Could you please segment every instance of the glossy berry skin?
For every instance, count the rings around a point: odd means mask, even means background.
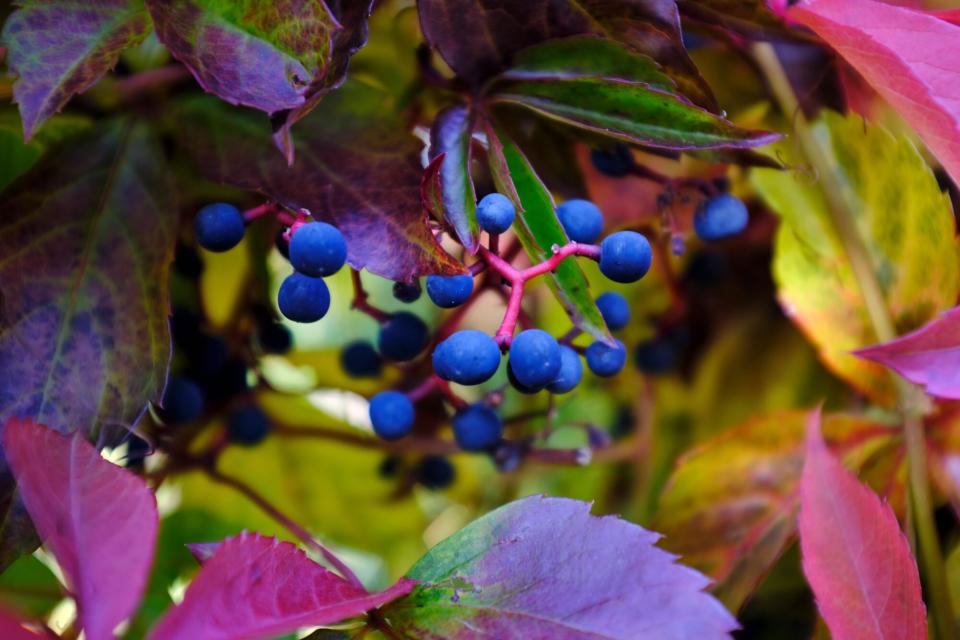
[[[612,149],[606,149],[598,148],[591,151],[590,158],[593,165],[599,172],[609,177],[619,178],[627,175],[630,171],[633,165],[633,159],[628,148],[622,145],[618,145]]]
[[[596,303],[607,326],[612,331],[616,331],[622,329],[629,323],[630,317],[630,307],[628,301],[620,294],[612,291],[603,293],[596,299]]]
[[[546,387],[550,392],[556,394],[562,394],[567,393],[572,390],[578,385],[582,378],[583,372],[583,366],[580,357],[576,351],[570,347],[565,345],[560,345],[561,361],[561,365],[560,370],[556,378]]]
[[[586,350],[586,359],[589,369],[596,375],[602,377],[610,377],[620,372],[626,363],[627,353],[623,343],[617,340],[615,347],[601,341],[594,342]]]
[[[452,420],[455,439],[458,445],[466,451],[484,451],[490,449],[500,441],[502,433],[502,422],[497,414],[487,406],[480,404],[473,404],[459,411]]]
[[[270,429],[270,421],[261,409],[253,405],[249,405],[233,411],[228,418],[227,427],[228,438],[231,442],[247,446],[252,446],[264,441]]]
[[[738,234],[746,228],[749,218],[747,208],[741,200],[729,194],[721,194],[707,200],[698,210],[694,217],[694,228],[697,235],[704,240],[717,240]]]
[[[424,349],[428,339],[428,330],[426,324],[416,315],[406,312],[400,312],[393,315],[385,322],[381,326],[378,338],[379,351],[386,359],[394,361],[407,361],[412,359]]]
[[[435,490],[443,489],[452,484],[455,478],[455,470],[452,464],[445,457],[437,455],[428,455],[421,460],[416,469],[416,478],[418,482],[428,489]]]
[[[369,406],[369,414],[374,432],[380,437],[386,440],[397,440],[409,434],[413,426],[415,414],[413,404],[407,396],[397,391],[390,390],[375,395],[371,400]]]
[[[637,368],[644,373],[652,375],[660,375],[672,370],[677,357],[677,350],[673,343],[667,339],[662,338],[654,338],[638,343],[634,353],[634,362]]]
[[[281,312],[288,319],[296,322],[305,323],[314,322],[324,317],[329,309],[330,301],[330,296],[328,288],[322,279],[295,272],[286,278],[281,284],[278,295],[278,305]]]
[[[419,281],[416,280],[410,283],[396,282],[393,286],[393,294],[394,298],[404,303],[411,304],[420,298],[422,291]]]
[[[450,277],[433,275],[427,277],[426,285],[428,296],[434,304],[442,308],[451,308],[459,306],[468,300],[473,293],[474,281],[472,276],[464,274]]]
[[[475,330],[462,330],[452,334],[437,346],[433,354],[433,366],[436,374],[446,380],[466,385],[473,385],[481,383],[492,377],[499,367],[501,356],[500,350],[495,340],[484,332]]]
[[[235,206],[225,203],[214,203],[201,208],[194,221],[194,225],[197,241],[205,249],[216,252],[224,252],[234,247],[242,240],[245,230],[245,226],[242,214]]]
[[[603,216],[599,208],[592,202],[581,199],[573,199],[564,202],[558,206],[556,212],[559,219],[570,240],[580,243],[593,244],[599,237],[603,228]]]
[[[515,218],[516,212],[513,202],[507,197],[499,193],[492,193],[483,197],[477,205],[477,219],[481,228],[491,234],[499,234],[509,230]]]
[[[198,418],[204,410],[204,399],[203,394],[199,386],[188,379],[176,377],[172,377],[168,382],[162,399],[162,415],[165,421],[171,424],[178,424],[190,422]]]
[[[554,381],[559,373],[561,365],[561,355],[559,345],[555,338],[546,332],[538,329],[531,329],[520,332],[513,340],[509,350],[510,365],[514,377],[521,386],[533,389],[542,388]]]
[[[510,385],[519,392],[526,395],[534,395],[545,389],[546,385],[535,387],[531,387],[523,384],[517,380],[509,361],[507,362],[507,375]]]
[[[600,251],[599,268],[604,275],[611,280],[622,283],[629,283],[637,281],[645,275],[649,269],[652,261],[652,251],[648,241],[641,233],[630,231],[619,231],[608,236],[600,243]]]
[[[354,378],[377,377],[382,371],[382,359],[370,343],[361,340],[352,342],[344,347],[340,355],[340,362],[343,369],[349,376]]]
[[[291,237],[289,247],[289,254],[290,262],[297,271],[306,275],[317,277],[333,275],[344,265],[347,255],[346,241],[340,231],[332,225],[322,222],[308,222],[294,231]]]

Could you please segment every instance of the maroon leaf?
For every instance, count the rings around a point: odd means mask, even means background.
[[[443,199],[441,194],[442,190],[440,174],[442,165],[445,159],[445,154],[441,153],[432,159],[423,172],[420,185],[420,194],[422,206],[436,221],[441,222],[445,220]]]
[[[777,13],[771,9],[766,0],[678,0],[677,5],[684,17],[700,21],[712,27],[719,26],[747,36],[762,38],[768,37],[793,40],[805,40],[809,39],[804,32],[798,29],[791,29]]]
[[[304,104],[296,108],[278,113],[272,118],[274,131],[274,142],[291,166],[294,161],[294,147],[292,141],[291,130],[292,125],[309,114],[330,91],[337,88],[344,82],[351,57],[366,44],[368,33],[368,20],[375,0],[331,0],[326,3],[341,25],[334,35],[330,65],[323,77],[308,88]]]
[[[829,44],[869,82],[900,114],[912,126],[955,181],[960,181],[960,27],[927,13],[872,0],[809,0],[791,8],[789,15],[812,29]]]
[[[447,108],[436,117],[431,132],[430,158],[435,159],[442,154],[446,157],[439,166],[440,194],[443,205],[443,219],[453,228],[464,247],[471,253],[476,253],[479,246],[479,228],[476,216],[476,195],[471,174],[471,145],[474,123],[470,108],[461,104]]]
[[[434,547],[406,575],[419,583],[410,594],[385,608],[383,612],[392,626],[406,636],[426,640],[457,640],[484,637],[504,639],[547,638],[554,640],[608,639],[707,640],[729,638],[729,632],[738,627],[734,619],[713,597],[701,590],[709,583],[704,576],[675,562],[676,557],[654,546],[659,535],[615,517],[592,517],[589,504],[573,500],[533,496],[510,503],[488,514]]]
[[[913,332],[886,343],[858,350],[855,354],[891,368],[913,383],[925,385],[928,394],[953,399],[960,399],[960,307],[955,307],[936,319]]]
[[[377,90],[351,83],[329,97],[309,116],[297,141],[298,162],[290,168],[273,148],[268,134],[250,114],[207,99],[194,99],[183,104],[179,116],[183,143],[197,162],[198,169],[211,179],[260,192],[293,209],[306,208],[317,217],[338,226],[347,238],[349,264],[401,282],[430,273],[454,274],[464,272],[463,266],[441,249],[430,228],[420,200],[419,185],[422,173],[419,161],[419,143],[389,111]]]
[[[894,514],[870,489],[863,485],[829,452],[820,434],[820,412],[816,411],[810,415],[807,431],[806,456],[800,484],[801,505],[799,528],[804,571],[815,596],[821,613],[835,640],[871,640],[893,638],[900,640],[923,640],[927,639],[925,607],[922,600],[917,566]]]
[[[599,35],[615,39],[656,60],[674,80],[683,94],[701,106],[715,111],[717,106],[712,94],[687,54],[682,42],[679,18],[674,0],[562,0],[538,4],[533,10],[529,4],[507,0],[418,0],[422,31],[427,39],[456,73],[478,89],[490,77],[510,66],[514,54],[527,47],[550,39],[583,34]]]
[[[29,139],[43,122],[62,109],[73,96],[89,88],[115,65],[122,51],[143,39],[149,31],[149,19],[140,0],[71,0],[56,2],[37,0],[22,0],[19,7],[7,20],[2,33],[2,45],[6,47],[9,70],[18,77],[13,88],[14,101],[19,105],[25,138]]]
[[[113,629],[136,609],[147,581],[157,535],[158,521],[155,498],[142,479],[102,458],[79,431],[69,437],[31,421],[13,418],[6,421],[2,438],[6,459],[13,471],[28,510],[44,543],[55,557],[77,602],[81,624],[89,640],[113,639]]]
[[[340,26],[322,0],[250,0],[239,5],[231,0],[146,0],[160,40],[174,56],[187,66],[204,89],[231,103],[249,106],[271,113],[304,105],[309,88],[323,79],[329,65],[333,39]]]
[[[234,640],[271,637],[294,631],[301,627],[333,624],[364,613],[408,593],[415,583],[403,578],[388,590],[373,594],[349,583],[311,560],[293,544],[249,533],[243,533],[219,544],[211,558],[207,560],[189,587],[182,602],[167,613],[148,636],[149,640]]]

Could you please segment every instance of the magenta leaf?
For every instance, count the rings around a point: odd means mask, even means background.
[[[789,16],[811,28],[860,73],[909,123],[956,181],[960,181],[960,27],[927,13],[872,0],[808,0],[791,8]]]
[[[952,399],[960,399],[960,307],[956,307],[943,313],[940,317],[912,332],[889,342],[855,351],[856,355],[888,366],[913,383],[925,385],[927,392],[935,396]]]
[[[25,138],[29,139],[43,122],[64,107],[71,97],[88,89],[115,65],[122,51],[143,39],[149,31],[149,19],[141,0],[64,0],[57,2],[38,0],[22,0],[19,7],[6,21],[0,43],[8,49],[7,56],[10,71],[18,77],[13,88],[14,100],[19,105]]]
[[[372,594],[346,581],[310,559],[295,545],[257,534],[243,533],[219,544],[190,585],[182,602],[167,613],[148,636],[148,640],[235,640],[274,637],[303,627],[333,624],[362,614],[408,593],[415,583],[404,578],[386,591]]]
[[[2,609],[0,609],[0,637],[4,640],[40,640],[50,637],[46,635],[41,635],[29,630],[23,626],[22,622]]]
[[[308,117],[296,142],[298,161],[290,168],[273,147],[268,133],[251,114],[208,99],[194,99],[183,104],[177,115],[182,142],[196,161],[198,170],[211,179],[262,193],[295,210],[306,207],[316,217],[336,225],[347,238],[349,264],[401,282],[432,273],[451,275],[464,272],[463,266],[441,248],[432,231],[420,198],[421,165],[419,159],[420,144],[389,111],[379,91],[356,83],[350,83],[331,95]]]
[[[479,245],[479,228],[476,216],[476,195],[471,174],[471,147],[474,122],[469,107],[460,103],[441,111],[436,117],[431,131],[430,158],[434,160],[443,153],[444,159],[437,169],[441,187],[439,192],[443,205],[443,219],[453,228],[464,247],[471,253],[476,253]]]
[[[816,411],[810,415],[807,431],[806,454],[800,487],[801,510],[799,517],[799,530],[804,572],[817,600],[819,609],[835,640],[872,640],[886,638],[902,640],[925,640],[927,636],[925,607],[922,600],[917,565],[893,512],[876,494],[857,480],[827,449],[820,432],[820,412]]]
[[[156,500],[142,479],[102,458],[80,432],[66,436],[32,421],[13,418],[6,422],[2,438],[6,458],[18,483],[23,500],[42,540],[56,559],[77,602],[81,624],[88,640],[107,640],[113,638],[113,629],[135,611],[145,587],[153,557],[158,525]]]
[[[726,639],[738,624],[716,599],[702,591],[709,581],[701,574],[675,562],[676,557],[654,546],[659,535],[612,516],[592,517],[589,504],[575,500],[533,496],[510,503],[489,513],[434,547],[406,575],[419,583],[410,594],[382,610],[390,625],[407,637],[454,640],[484,637],[503,639],[542,638],[569,640],[589,638],[645,640]]]
[[[185,64],[204,89],[231,103],[249,106],[271,113],[303,105],[311,86],[322,81],[330,63],[333,39],[340,26],[322,0],[250,0],[240,3],[229,0],[146,0],[159,39],[175,57]]]

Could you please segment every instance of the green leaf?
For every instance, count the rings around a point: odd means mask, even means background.
[[[518,223],[513,227],[525,250],[534,262],[540,262],[552,256],[552,246],[567,244],[568,238],[556,215],[553,198],[521,151],[513,141],[488,122],[485,126],[489,143],[488,158],[492,175],[498,190],[513,201],[518,213]],[[589,284],[582,270],[575,260],[566,259],[550,275],[548,282],[575,324],[598,339],[610,341],[612,338],[589,290]]]
[[[725,119],[694,105],[676,91],[675,86],[652,59],[610,41],[591,38],[573,38],[543,44],[519,54],[515,65],[502,74],[492,85],[490,99],[494,102],[517,104],[561,122],[638,144],[675,150],[754,147],[774,141],[781,136],[772,133],[740,129]]]
[[[4,607],[8,607],[27,619],[38,619],[46,617],[60,601],[66,597],[64,589],[49,568],[42,562],[32,555],[24,555],[0,574],[0,600]]]
[[[826,113],[814,126],[815,135],[823,142],[856,216],[856,225],[866,245],[883,294],[899,335],[919,327],[954,305],[960,290],[960,267],[954,218],[949,196],[941,192],[934,175],[912,143],[858,117]],[[787,173],[763,169],[752,172],[752,182],[769,206],[783,219],[776,236],[773,270],[781,303],[787,313],[815,345],[828,368],[877,402],[892,402],[893,396],[891,377],[880,366],[849,354],[852,350],[877,343],[857,281],[828,214],[827,205],[819,184]],[[782,143],[776,151],[795,167],[800,163],[793,144]]]
[[[756,417],[703,443],[680,459],[661,497],[653,527],[666,535],[662,545],[717,581],[715,592],[725,605],[735,610],[741,607],[791,541],[796,529],[796,513],[799,503],[797,490],[803,461],[803,445],[807,411],[781,411]],[[891,447],[896,432],[893,428],[864,418],[831,414],[824,422],[825,435],[853,468],[860,468],[873,454]]]
[[[479,227],[476,215],[476,195],[471,174],[471,152],[474,117],[468,106],[461,104],[447,108],[436,116],[431,132],[430,155],[431,161],[444,153],[444,158],[439,166],[440,195],[443,203],[442,211],[444,220],[453,228],[464,247],[471,253],[476,253],[479,246]]]
[[[8,50],[8,62],[11,72],[17,76],[13,91],[22,116],[24,137],[30,139],[43,122],[64,107],[73,96],[89,88],[114,66],[123,50],[141,41],[149,32],[150,22],[141,0],[62,0],[55,2],[40,0],[22,0],[18,9],[6,20],[0,40]]]

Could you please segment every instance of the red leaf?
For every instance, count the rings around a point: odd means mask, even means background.
[[[70,438],[29,420],[11,419],[6,423],[3,435],[4,452],[19,486],[24,503],[44,543],[56,558],[77,601],[81,623],[88,640],[113,639],[113,629],[133,612],[138,604],[148,576],[156,539],[158,518],[155,497],[140,478],[102,458],[78,431]]]
[[[925,640],[927,636],[925,611],[916,564],[894,514],[871,490],[860,483],[828,450],[820,433],[820,410],[810,415],[807,430],[806,455],[800,486],[801,505],[799,529],[804,572],[816,598],[820,611],[835,640]]]
[[[933,321],[913,332],[889,342],[856,351],[856,355],[888,366],[913,383],[925,385],[928,394],[953,399],[960,399],[960,307],[955,307]]]
[[[0,608],[0,637],[4,640],[41,640],[48,636],[42,636],[27,629],[23,625],[20,620]]]
[[[960,27],[926,13],[870,0],[809,0],[790,9],[790,16],[811,28],[855,68],[911,125],[956,181],[960,181]]]
[[[190,585],[182,602],[167,613],[158,623],[149,636],[149,640],[236,640],[271,637],[291,632],[301,627],[333,624],[373,609],[408,593],[414,585],[414,581],[403,579],[386,591],[372,594],[344,580],[308,558],[304,552],[292,544],[250,533],[243,533],[219,544]]]

